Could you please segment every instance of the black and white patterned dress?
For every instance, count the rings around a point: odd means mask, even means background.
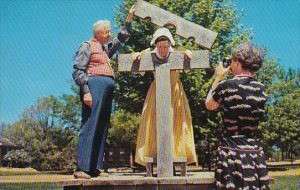
[[[220,105],[224,128],[224,132],[217,151],[217,165],[215,173],[217,189],[233,189],[237,190],[264,189],[269,189],[269,180],[267,173],[264,151],[260,146],[256,134],[259,122],[263,117],[264,111],[264,107],[267,97],[264,85],[259,82],[254,78],[241,76],[237,76],[232,79],[221,81],[213,92],[213,99],[220,104]]]

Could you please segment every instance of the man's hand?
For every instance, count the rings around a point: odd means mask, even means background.
[[[92,98],[91,93],[85,93],[83,98],[84,104],[85,104],[91,108],[92,108]]]
[[[134,4],[130,9],[127,16],[126,22],[130,23],[132,19],[134,13],[136,9],[135,8],[136,4]]]

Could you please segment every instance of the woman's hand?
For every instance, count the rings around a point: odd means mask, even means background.
[[[141,53],[140,52],[136,52],[131,55],[131,58],[134,62],[136,60],[140,60],[141,58]]]
[[[141,55],[146,53],[150,53],[151,49],[150,51],[150,48],[148,48],[146,49],[141,52],[135,52],[131,54],[131,59],[132,61],[139,60],[141,59]]]
[[[229,67],[225,68],[223,66],[221,62],[220,62],[218,66],[215,70],[215,77],[221,79],[225,78],[223,77],[226,76],[229,71]]]

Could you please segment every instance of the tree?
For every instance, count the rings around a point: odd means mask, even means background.
[[[299,99],[300,85],[299,81],[300,77],[299,72],[291,69],[284,71],[283,69],[279,69],[276,76],[270,84],[269,82],[268,90],[270,94],[267,109],[268,116],[266,121],[262,123],[261,127],[262,135],[266,147],[279,147],[281,150],[281,157],[283,161],[286,157],[285,152],[288,158],[292,159],[300,153],[300,149],[299,145],[300,141],[300,134],[298,129],[300,124],[299,113],[300,97]]]
[[[80,105],[79,97],[73,94],[69,95],[64,94],[59,98],[52,96],[42,97],[38,99],[35,105],[27,108],[22,112],[18,121],[11,125],[3,127],[2,135],[10,139],[24,151],[30,159],[28,159],[29,163],[23,163],[39,170],[72,170],[75,168],[79,126],[80,120]],[[8,153],[14,163],[20,162],[18,159],[24,157],[10,156],[11,155],[15,155],[15,151]]]

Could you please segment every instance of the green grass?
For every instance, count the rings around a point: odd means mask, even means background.
[[[275,178],[274,176],[275,183],[273,184],[271,184],[271,190],[299,190],[300,188],[300,176],[276,176]]]
[[[26,175],[37,174],[40,173],[36,170],[31,168],[12,168],[0,167],[0,176],[17,175]]]
[[[38,171],[40,172],[34,171],[13,171],[15,170],[9,171],[1,171],[0,169],[0,176],[7,176],[24,175],[44,175],[59,174],[66,175],[70,175],[74,172],[60,171]]]
[[[40,183],[16,183],[0,184],[0,189],[3,190],[63,190],[63,187],[60,185],[56,183],[47,183],[44,182]]]

